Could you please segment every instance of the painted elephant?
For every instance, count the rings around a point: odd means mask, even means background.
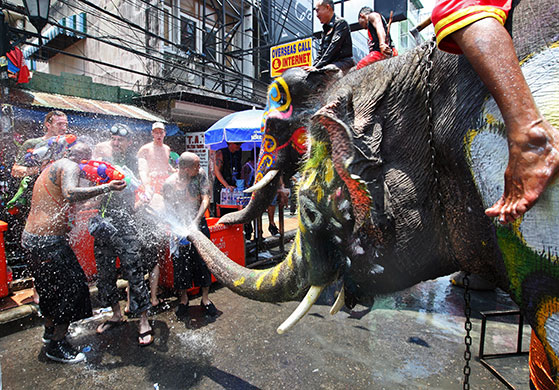
[[[358,302],[369,306],[378,294],[389,293],[460,269],[484,275],[493,280],[514,299],[544,345],[555,375],[559,366],[559,203],[559,184],[552,184],[536,204],[520,221],[504,227],[484,215],[484,209],[493,204],[503,192],[503,175],[508,159],[504,124],[495,103],[464,58],[443,53],[427,43],[403,55],[383,61],[349,74],[323,90],[327,74],[294,69],[287,71],[271,84],[258,175],[263,183],[253,196],[248,212],[227,215],[221,221],[227,223],[243,221],[265,207],[275,192],[278,179],[265,175],[274,170],[291,170],[306,133],[307,150],[300,170],[302,178],[298,190],[299,226],[293,247],[283,262],[267,270],[247,270],[232,263],[199,232],[188,235],[219,280],[239,294],[262,301],[281,301],[295,299],[307,294],[295,312],[277,331],[284,332],[308,311],[324,287],[343,279],[343,289],[334,305],[333,313],[344,303],[351,308]],[[555,127],[559,125],[559,8],[554,0],[523,0],[515,3],[507,23],[525,74],[540,110]]]

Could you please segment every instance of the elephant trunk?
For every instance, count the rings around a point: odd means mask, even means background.
[[[254,192],[250,201],[246,207],[242,210],[224,215],[218,222],[222,224],[242,224],[249,223],[253,220],[261,216],[276,195],[279,182],[280,175],[275,175],[272,181],[260,189]]]
[[[295,249],[299,245],[294,245],[284,261],[271,268],[260,270],[247,269],[233,262],[210,241],[205,235],[198,231],[194,231],[188,235],[188,239],[192,242],[212,273],[220,282],[233,291],[238,294],[254,300],[272,302],[288,301],[300,298],[309,287],[307,267],[299,252]],[[297,232],[296,243],[299,242],[299,232]]]

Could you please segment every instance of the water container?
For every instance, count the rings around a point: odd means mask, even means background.
[[[220,192],[220,204],[225,204],[226,194],[226,190],[227,192],[226,188],[222,188]]]

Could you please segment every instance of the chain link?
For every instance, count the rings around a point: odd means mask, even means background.
[[[425,108],[427,115],[426,119],[428,128],[428,142],[431,153],[430,160],[431,170],[433,174],[433,183],[437,196],[436,201],[440,211],[441,221],[441,229],[444,233],[450,256],[457,266],[459,265],[455,255],[453,249],[448,232],[448,225],[442,203],[443,197],[439,180],[439,172],[436,166],[436,152],[434,136],[434,129],[431,96],[433,88],[431,80],[431,73],[433,66],[432,58],[436,45],[434,37],[427,45],[426,58],[422,75],[426,90]],[[463,370],[464,377],[463,384],[463,390],[470,390],[469,379],[471,371],[470,365],[472,340],[470,333],[472,329],[471,316],[471,308],[468,272],[463,277],[465,309],[464,307],[466,336],[465,337],[465,349],[464,356],[465,364]]]
[[[465,342],[465,347],[464,358],[465,362],[463,370],[464,375],[463,388],[465,390],[470,390],[469,378],[471,371],[470,367],[472,338],[471,339],[470,333],[472,329],[471,314],[471,301],[469,285],[469,274],[470,273],[466,272],[463,277],[464,295],[464,299],[465,305],[464,309],[465,319],[465,326],[466,334],[464,342]]]

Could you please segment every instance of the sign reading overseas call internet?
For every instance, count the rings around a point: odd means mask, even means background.
[[[306,66],[312,66],[312,38],[306,38],[308,39],[300,40],[272,47],[270,51],[271,77],[275,77],[281,75],[286,70],[293,67]]]

